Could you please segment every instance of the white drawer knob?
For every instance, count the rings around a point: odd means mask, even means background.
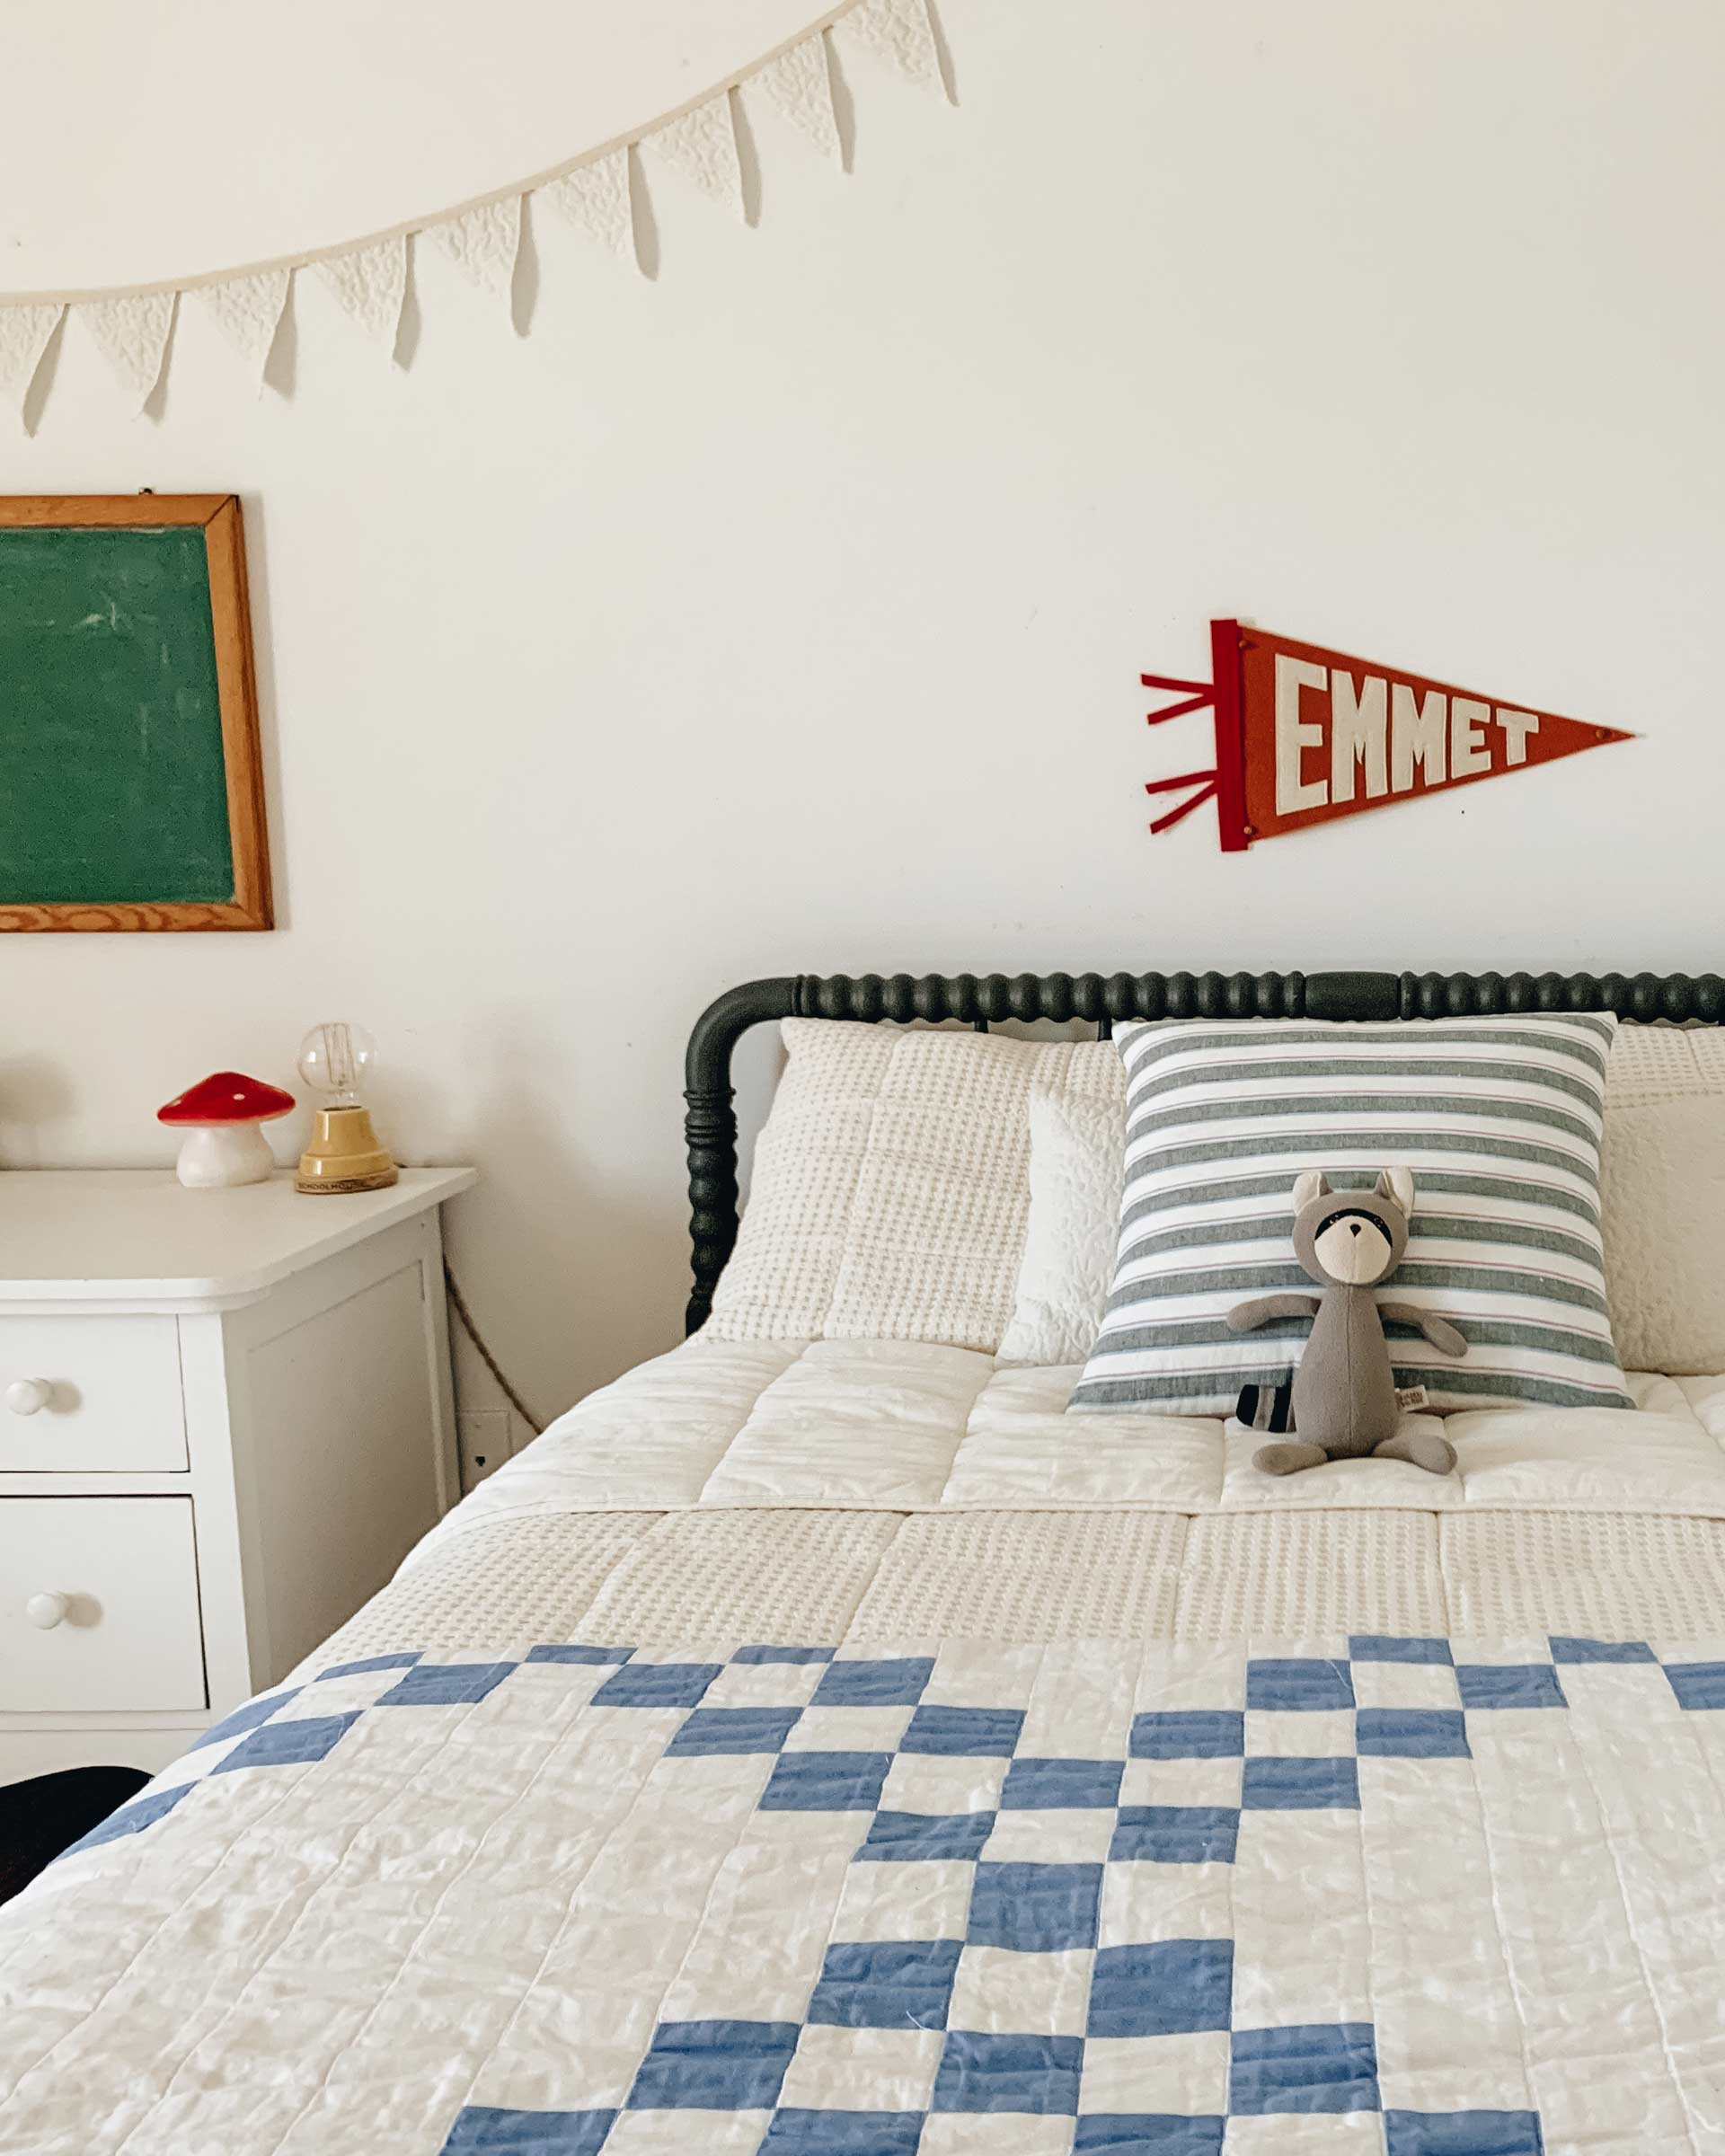
[[[31,1595],[25,1604],[25,1613],[31,1624],[38,1629],[46,1630],[54,1629],[63,1621],[69,1609],[70,1598],[65,1594],[54,1592],[41,1592]]]
[[[4,1394],[5,1405],[12,1413],[21,1416],[31,1416],[48,1407],[52,1398],[53,1387],[50,1381],[39,1378],[18,1379],[6,1387]]]

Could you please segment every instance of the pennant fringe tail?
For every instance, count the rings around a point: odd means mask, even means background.
[[[1218,789],[1213,775],[1208,775],[1199,790],[1172,809],[1152,820],[1148,828],[1153,835],[1158,835],[1175,826],[1208,801],[1217,797]],[[1163,791],[1155,787],[1146,787],[1147,791]],[[1168,783],[1174,784],[1184,782],[1176,781]]]
[[[1197,791],[1151,822],[1153,835],[1172,828],[1211,799],[1216,801],[1220,846],[1224,852],[1245,851],[1250,842],[1244,811],[1244,747],[1241,702],[1239,623],[1230,619],[1211,621],[1212,678],[1208,682],[1146,672],[1139,675],[1142,686],[1170,694],[1175,699],[1146,712],[1146,723],[1154,727],[1207,707],[1214,710],[1216,757],[1215,767],[1146,782],[1145,791],[1153,797],[1190,787]]]

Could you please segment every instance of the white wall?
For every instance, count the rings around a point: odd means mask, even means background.
[[[129,420],[95,356],[67,334],[36,433],[0,451],[10,491],[239,489],[249,522],[282,928],[269,938],[10,938],[0,956],[0,1157],[14,1163],[164,1161],[153,1108],[208,1066],[284,1078],[308,1021],[349,1012],[375,1028],[392,1061],[380,1105],[404,1157],[478,1160],[485,1180],[454,1221],[454,1256],[507,1364],[545,1411],[675,1337],[685,1286],[678,1126],[682,1040],[709,995],[753,973],[836,968],[1539,964],[1702,968],[1721,958],[1719,595],[1724,576],[1725,174],[1715,110],[1725,16],[1708,0],[1498,0],[942,1],[960,109],[854,65],[856,173],[827,173],[771,119],[757,119],[765,215],[750,233],[666,182],[655,193],[662,274],[636,281],[544,219],[527,336],[422,253],[420,331],[404,373],[367,349],[308,278],[259,402],[205,318],[187,307],[155,416]],[[1140,782],[1205,752],[1202,719],[1148,737],[1138,671],[1201,667],[1207,615],[1234,611],[1283,630],[1644,733],[1644,742],[1222,858],[1204,818],[1153,843]],[[553,84],[603,70],[611,11],[518,4],[484,68],[449,37],[402,63],[452,131],[400,184],[483,185],[559,154]],[[4,172],[12,284],[54,282],[56,247],[83,268],[92,190],[42,180],[77,139],[60,100]],[[272,159],[288,155],[315,71],[300,57],[238,80],[231,49],[190,84],[214,110],[244,99]],[[158,229],[167,197],[105,174],[110,274],[197,268]],[[390,143],[354,139],[352,82],[305,124],[326,127],[368,216],[391,193]],[[409,150],[421,129],[379,37],[341,49]],[[137,60],[95,39],[80,59],[111,109]]]

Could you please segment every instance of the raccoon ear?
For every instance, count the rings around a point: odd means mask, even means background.
[[[1305,1171],[1296,1178],[1293,1194],[1294,1203],[1296,1211],[1303,1209],[1316,1198],[1330,1194],[1331,1187],[1325,1175],[1320,1171]]]
[[[1386,1168],[1381,1172],[1376,1187],[1377,1194],[1390,1198],[1406,1216],[1411,1217],[1414,1204],[1415,1186],[1412,1172],[1405,1167]]]

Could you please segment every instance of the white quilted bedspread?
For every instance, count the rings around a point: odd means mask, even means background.
[[[1117,1414],[1069,1418],[1063,1412],[1079,1369],[1007,1366],[971,1350],[901,1342],[729,1343],[698,1337],[582,1402],[482,1487],[439,1532],[452,1533],[521,1511],[810,1507],[854,1510],[1139,1509],[1182,1515],[1344,1508],[1443,1512],[1500,1508],[1725,1515],[1725,1377],[1632,1377],[1639,1410],[1526,1409],[1412,1419],[1446,1433],[1459,1455],[1455,1472],[1438,1478],[1402,1462],[1339,1462],[1286,1479],[1266,1477],[1250,1464],[1262,1436],[1212,1419]]]
[[[287,1683],[237,1712],[0,1914],[0,2150],[14,2156],[1725,2156],[1725,1380],[1636,1380],[1637,1414],[1518,1412],[1453,1418],[1454,1477],[1368,1461],[1273,1483],[1252,1474],[1242,1433],[1165,1419],[1059,1417],[1071,1373],[1009,1369],[962,1350],[862,1343],[794,1347],[695,1341],[583,1404],[457,1509],[369,1607]]]

